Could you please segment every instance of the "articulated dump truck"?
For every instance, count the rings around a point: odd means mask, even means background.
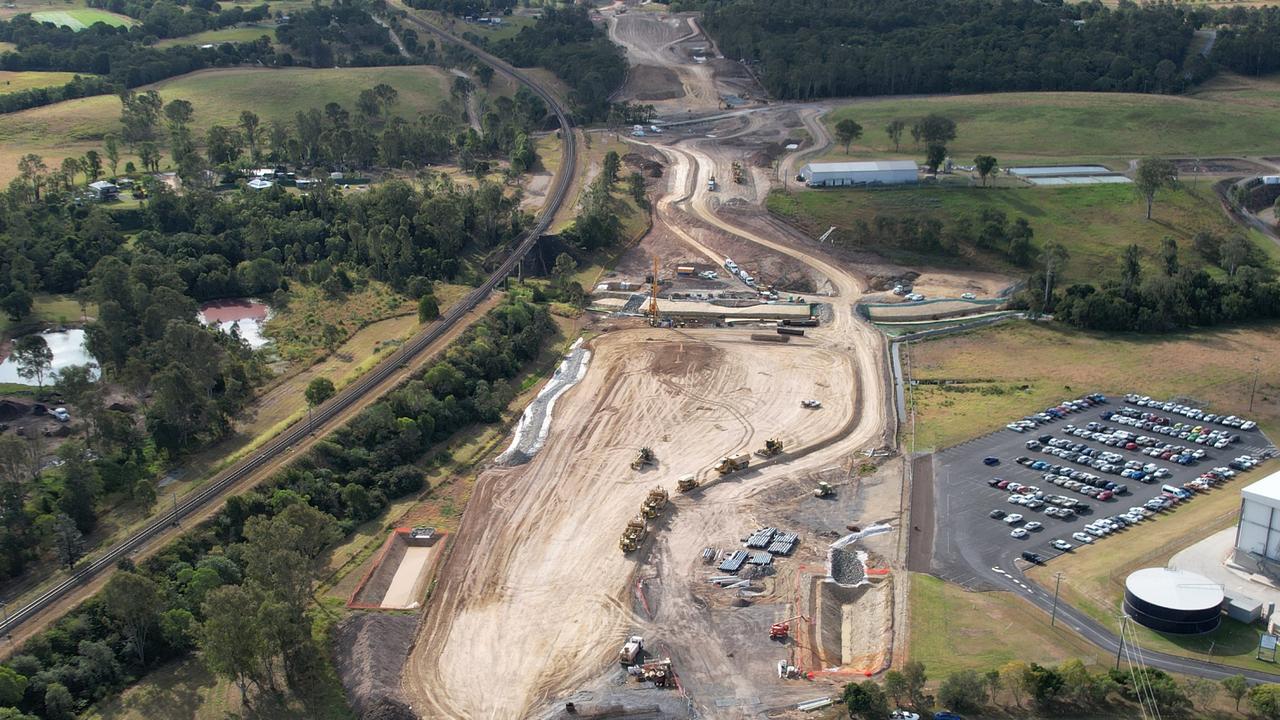
[[[750,455],[745,453],[723,458],[715,468],[721,475],[727,475],[734,472],[744,470],[749,467],[750,459]]]
[[[694,474],[687,474],[678,478],[676,487],[678,492],[684,493],[692,490],[698,486],[698,482]]]

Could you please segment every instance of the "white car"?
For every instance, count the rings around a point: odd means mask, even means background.
[[[1094,538],[1088,534],[1081,532],[1073,533],[1072,538],[1080,542],[1085,544],[1089,544],[1093,542]]]
[[[1024,524],[1024,529],[1031,531],[1035,531],[1040,530],[1043,526],[1042,522],[1036,521],[1032,521]]]
[[[1062,551],[1066,551],[1071,550],[1073,546],[1069,543],[1063,540],[1059,539],[1053,539],[1052,546],[1057,549]]]
[[[1014,513],[1006,516],[1003,520],[1006,524],[1013,525],[1017,524],[1023,520],[1023,516],[1020,514]]]
[[[976,299],[976,294],[969,292],[961,294],[961,298],[967,300],[972,300]]]
[[[889,715],[890,720],[920,720],[920,715],[916,713],[901,709],[899,709],[892,712],[890,716]]]
[[[1030,534],[1025,529],[1021,528],[1016,528],[1011,531],[1010,536],[1016,539],[1021,539],[1026,537]]]

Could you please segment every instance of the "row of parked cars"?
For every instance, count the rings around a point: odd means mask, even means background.
[[[1131,393],[1125,395],[1125,402],[1140,407],[1145,407],[1181,415],[1196,421],[1210,422],[1247,431],[1255,429],[1257,425],[1255,421],[1250,420],[1233,415],[1219,415],[1207,412],[1199,408],[1170,401],[1160,401],[1147,396]]]
[[[1035,429],[1041,425],[1057,421],[1073,413],[1077,413],[1107,402],[1106,397],[1100,393],[1092,393],[1075,400],[1066,400],[1056,406],[1052,406],[1039,413],[1027,416],[1019,420],[1007,424],[1006,428],[1019,433],[1027,432]]]
[[[1169,477],[1170,472],[1151,463],[1145,465],[1138,461],[1126,461],[1123,456],[1116,452],[1098,450],[1082,443],[1074,443],[1066,439],[1055,439],[1045,435],[1050,438],[1047,444],[1041,445],[1039,441],[1029,441],[1026,445],[1028,449],[1039,450],[1053,456],[1109,474],[1119,475],[1124,478],[1144,482],[1153,482],[1160,477]],[[1074,479],[1083,479],[1073,473],[1063,473]],[[1087,477],[1098,478],[1080,470],[1078,474]],[[1039,470],[1048,468],[1036,468],[1034,460],[1028,467]],[[1020,457],[1017,462],[1027,465]],[[1159,476],[1155,476],[1160,469],[1164,471]]]
[[[1128,408],[1122,408],[1104,414],[1104,419],[1111,420],[1121,424],[1130,426],[1202,445],[1207,445],[1222,449],[1240,440],[1240,436],[1227,430],[1181,422],[1159,414]]]
[[[1110,427],[1098,422],[1090,422],[1086,427],[1080,428],[1070,425],[1064,426],[1064,431],[1073,436],[1097,441],[1107,446],[1141,452],[1149,456],[1167,460],[1183,465],[1189,465],[1209,456],[1203,448],[1191,448],[1181,445],[1175,445],[1160,439]]]

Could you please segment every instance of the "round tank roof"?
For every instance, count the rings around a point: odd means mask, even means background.
[[[1151,604],[1168,609],[1188,611],[1203,610],[1220,606],[1225,598],[1222,586],[1199,574],[1162,568],[1146,568],[1131,573],[1126,580],[1126,590],[1139,599]]]

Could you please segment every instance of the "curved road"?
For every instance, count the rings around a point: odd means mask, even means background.
[[[119,560],[157,543],[174,524],[198,514],[223,499],[236,486],[261,472],[260,481],[270,474],[274,462],[294,450],[309,437],[313,428],[321,426],[368,397],[399,370],[452,330],[502,282],[533,247],[550,225],[567,196],[576,162],[576,141],[569,116],[555,96],[504,62],[453,36],[410,15],[408,21],[448,42],[464,46],[496,71],[527,87],[541,98],[557,119],[565,149],[563,158],[547,200],[535,225],[529,229],[506,259],[482,284],[453,306],[435,323],[411,339],[356,381],[314,411],[310,420],[298,422],[266,444],[254,455],[237,463],[179,502],[173,511],[155,519],[151,523],[75,571],[72,576],[42,593],[27,605],[13,610],[0,624],[0,635],[6,635],[60,603],[78,602],[90,596],[95,588],[88,584],[110,572]]]

